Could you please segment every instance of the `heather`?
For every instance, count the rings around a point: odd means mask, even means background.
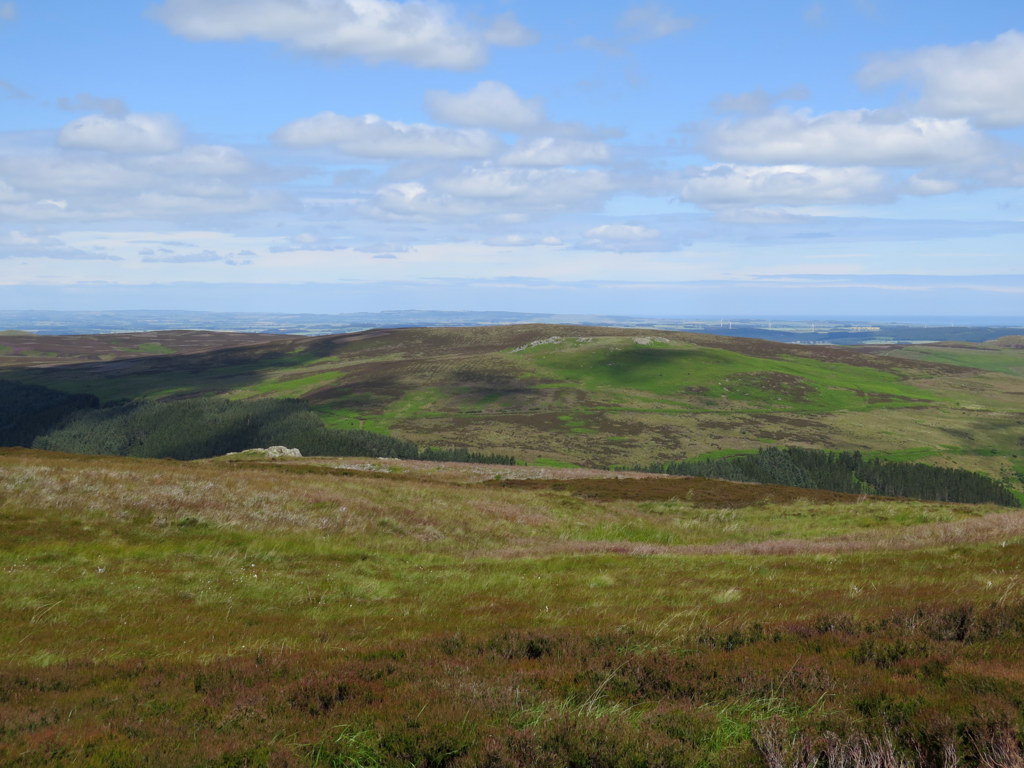
[[[0,629],[0,761],[9,765],[660,766],[1014,765],[1019,759],[1024,680],[1017,664],[1024,646],[1024,600],[1019,573],[1024,518],[1004,507],[849,496],[806,489],[580,470],[339,458],[180,462],[8,450],[0,456],[2,605],[6,619]]]

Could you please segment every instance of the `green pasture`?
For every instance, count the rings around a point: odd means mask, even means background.
[[[816,412],[840,410],[860,410],[935,402],[935,396],[903,381],[894,373],[869,367],[791,357],[780,359],[760,358],[720,349],[693,347],[683,348],[661,344],[639,345],[628,339],[613,337],[582,345],[572,342],[540,345],[516,354],[527,356],[542,372],[558,381],[571,384],[592,392],[633,390],[675,400],[699,399],[705,403],[722,399],[739,402],[754,408]]]
[[[939,345],[915,345],[902,348],[894,355],[906,359],[942,363],[1019,376],[1024,374],[1024,350],[1008,348],[960,347],[950,347]]]

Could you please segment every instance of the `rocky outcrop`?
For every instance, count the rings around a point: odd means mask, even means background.
[[[230,456],[236,456],[240,455],[255,456],[261,454],[265,457],[270,459],[286,457],[302,457],[301,451],[296,448],[290,448],[283,446],[272,446],[268,448],[255,448],[240,452],[232,452],[225,455]]]

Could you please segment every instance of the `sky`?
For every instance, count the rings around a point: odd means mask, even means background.
[[[831,317],[974,316],[1024,318],[1024,11],[1019,1],[818,0],[649,2],[552,0],[102,0],[0,0],[0,309],[169,309],[286,312],[343,312],[421,309],[693,317]]]

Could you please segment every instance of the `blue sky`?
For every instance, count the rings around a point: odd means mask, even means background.
[[[125,0],[98,4],[67,0],[0,0],[0,306],[13,309],[163,308],[335,312],[399,309],[508,310],[636,315],[1024,316],[1024,11],[1018,2],[947,3],[874,0],[642,3],[511,0],[442,3],[389,0]]]

